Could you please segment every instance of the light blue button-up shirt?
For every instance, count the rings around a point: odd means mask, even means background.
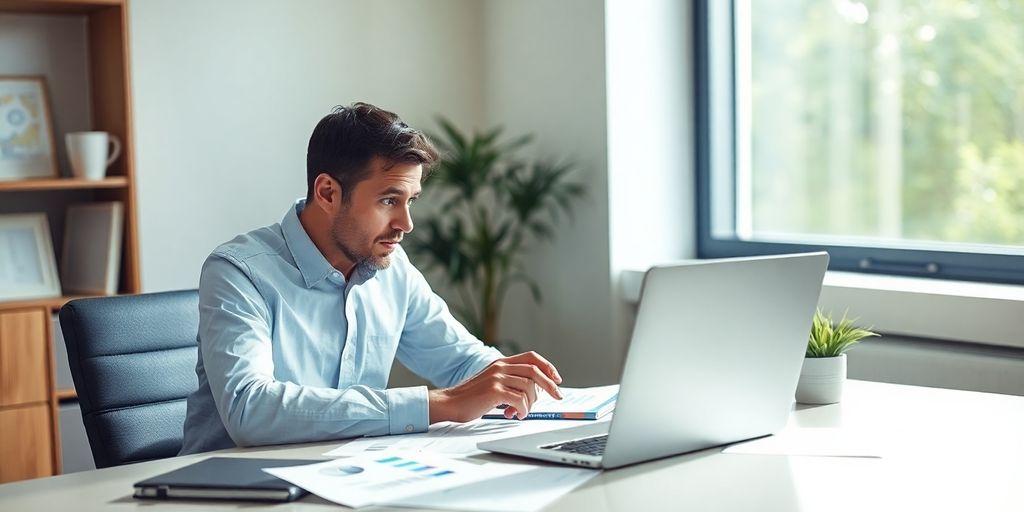
[[[199,356],[196,371],[200,387],[188,397],[182,455],[236,446],[307,442],[360,436],[421,432],[428,428],[427,387],[385,389],[395,357],[414,372],[441,387],[452,386],[472,376],[502,355],[496,350],[484,345],[453,318],[443,300],[434,294],[419,271],[414,268],[400,247],[391,255],[391,266],[384,270],[356,269],[349,279],[330,265],[313,243],[298,220],[305,200],[299,200],[279,223],[244,234],[218,247],[203,264],[200,282]]]

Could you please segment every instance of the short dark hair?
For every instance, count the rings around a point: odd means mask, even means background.
[[[395,114],[367,103],[357,102],[347,107],[339,106],[319,121],[310,138],[307,153],[307,202],[312,201],[314,182],[319,174],[326,173],[339,182],[342,190],[342,201],[347,203],[355,185],[368,177],[370,170],[369,162],[375,157],[381,157],[388,163],[386,168],[399,163],[418,163],[424,166],[424,180],[431,166],[439,159],[439,153],[423,133],[410,127]]]

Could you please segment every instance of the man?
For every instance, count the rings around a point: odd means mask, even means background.
[[[507,357],[481,343],[453,318],[444,302],[434,294],[398,244],[414,228],[409,208],[420,195],[424,172],[439,156],[427,139],[390,112],[360,102],[324,116],[311,135],[307,156],[307,196],[290,207],[281,223],[251,231],[218,247],[204,263],[200,278],[198,390],[188,397],[182,454],[239,446],[318,441],[358,436],[422,432],[434,421],[471,421],[499,404],[507,404],[506,417],[525,417],[541,389],[558,399],[561,379],[553,365],[533,352]],[[420,387],[384,389],[395,357],[414,372],[432,381],[439,389]]]

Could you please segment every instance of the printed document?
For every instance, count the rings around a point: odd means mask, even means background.
[[[352,456],[395,449],[442,454],[457,457],[465,457],[488,453],[477,448],[477,443],[509,437],[579,426],[580,422],[573,420],[532,421],[505,420],[488,420],[480,419],[465,423],[443,422],[430,426],[427,433],[358,438],[322,454],[331,457]],[[597,421],[609,421],[612,415],[608,415]]]
[[[482,481],[455,488],[417,495],[391,501],[385,504],[397,506],[454,510],[500,512],[533,512],[543,509],[561,497],[600,474],[600,471],[590,469],[561,467],[534,467],[528,471],[513,474],[503,477],[498,481]]]
[[[528,465],[489,463],[479,464],[428,453],[411,453],[396,451],[385,451],[377,453],[301,466],[265,468],[264,471],[335,503],[355,508],[405,499],[420,494],[431,493],[528,471],[536,467]]]

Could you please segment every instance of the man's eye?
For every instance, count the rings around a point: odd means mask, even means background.
[[[408,201],[407,205],[411,205],[416,202],[419,198],[417,197],[411,197]]]
[[[394,198],[386,198],[382,200],[382,203],[389,206],[392,206],[396,204],[396,202]]]

